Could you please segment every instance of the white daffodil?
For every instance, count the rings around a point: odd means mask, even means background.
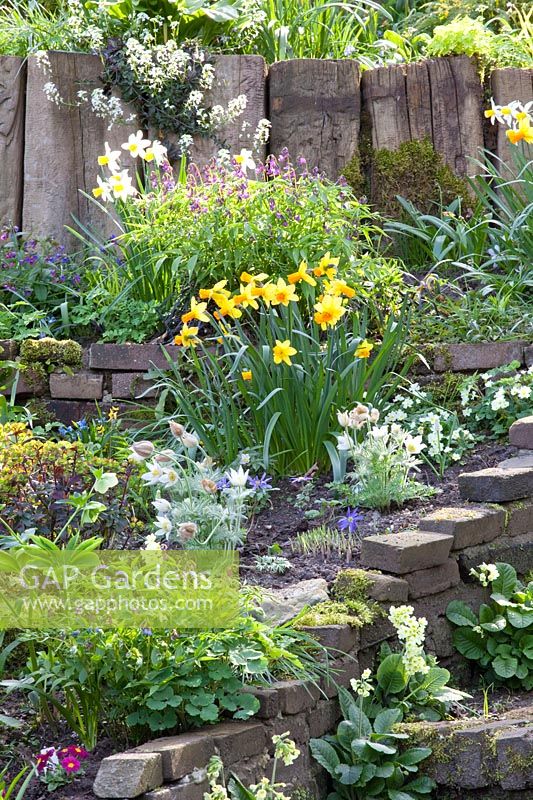
[[[119,160],[121,154],[119,150],[112,151],[109,145],[106,141],[104,146],[105,150],[105,154],[98,157],[98,164],[101,166],[107,166],[111,173],[117,173],[120,171]]]
[[[112,187],[110,183],[105,181],[98,175],[96,179],[98,186],[92,190],[92,193],[95,198],[101,198],[105,202],[111,202],[113,199],[113,192]]]
[[[131,177],[129,174],[128,170],[122,170],[121,172],[111,175],[109,182],[115,198],[125,201],[131,196],[136,195],[136,190],[133,186]]]
[[[144,160],[148,162],[155,161],[156,165],[159,166],[167,159],[167,148],[161,144],[159,140],[154,140],[141,157]]]
[[[255,170],[256,165],[252,157],[252,151],[244,148],[240,150],[240,154],[235,156],[235,162],[239,165],[243,172],[245,172],[248,170]]]
[[[237,470],[231,469],[225,474],[228,480],[232,487],[237,488],[245,488],[248,478],[249,470],[244,471],[241,465]]]
[[[143,132],[139,130],[136,134],[130,134],[127,142],[122,144],[122,149],[128,151],[133,158],[139,157],[144,158],[145,156],[146,150],[151,144],[150,140],[144,138]]]

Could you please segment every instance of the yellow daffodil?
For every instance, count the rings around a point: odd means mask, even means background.
[[[217,305],[219,310],[214,313],[215,318],[218,320],[222,317],[228,316],[234,319],[236,319],[242,316],[242,311],[236,307],[235,302],[232,298],[217,294],[213,298]]]
[[[348,285],[345,281],[338,279],[332,279],[334,280],[324,282],[327,293],[336,296],[342,295],[350,299],[354,297],[356,293],[354,289]]]
[[[206,313],[207,306],[207,302],[198,303],[194,297],[192,297],[191,302],[190,311],[182,315],[181,319],[184,324],[195,320],[203,322],[209,322],[209,318]]]
[[[517,130],[511,129],[506,131],[507,137],[512,144],[516,144],[521,141],[523,141],[529,144],[533,144],[533,128],[528,119],[525,119],[520,122]]]
[[[244,381],[251,381],[252,379],[252,371],[250,370],[245,370],[241,372],[241,376]]]
[[[312,287],[316,286],[316,280],[308,274],[308,266],[306,261],[302,260],[299,266],[297,271],[288,275],[287,279],[290,284],[295,284],[301,281],[308,283]]]
[[[322,330],[326,330],[328,325],[334,327],[346,312],[346,310],[343,306],[341,298],[337,296],[326,294],[314,306],[316,312],[314,317],[314,321],[321,326]]]
[[[369,358],[374,345],[366,339],[360,343],[357,347],[354,354],[354,358],[364,359]]]
[[[186,324],[184,324],[180,332],[180,334],[174,337],[174,344],[185,347],[190,346],[194,347],[198,344],[198,340],[197,336],[199,329],[198,327],[190,327]]]
[[[261,273],[258,275],[253,275],[245,271],[243,271],[240,276],[240,282],[244,284],[254,282],[267,280],[268,276],[266,273]]]
[[[255,292],[256,287],[254,283],[252,282],[244,285],[240,284],[240,293],[234,296],[233,299],[236,305],[241,305],[245,308],[249,306],[257,310],[259,306],[256,297],[258,296]]]
[[[264,299],[274,305],[282,304],[287,307],[291,301],[297,302],[299,298],[293,285],[287,285],[283,278],[279,278],[276,284],[268,284],[264,287],[266,294],[264,295]]]
[[[490,108],[485,110],[484,113],[485,118],[489,119],[493,119],[497,116],[497,112],[494,108]]]
[[[291,346],[290,340],[286,340],[282,342],[276,338],[276,343],[273,349],[273,355],[274,363],[277,364],[285,363],[286,365],[291,366],[292,362],[290,357],[296,354],[297,350]]]
[[[228,297],[230,294],[230,292],[224,288],[227,284],[227,280],[221,280],[214,285],[211,289],[199,289],[199,295],[200,299],[207,300],[214,299],[215,295],[224,296]]]
[[[340,258],[332,258],[329,251],[320,259],[318,266],[312,271],[316,277],[323,277],[325,276],[331,279],[336,275]]]

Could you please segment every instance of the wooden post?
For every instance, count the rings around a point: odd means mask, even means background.
[[[479,159],[483,143],[481,104],[482,87],[474,62],[466,56],[457,56],[430,60],[418,63],[366,71],[362,76],[363,112],[368,119],[371,128],[372,146],[376,149],[396,150],[404,142],[428,137],[450,168],[459,175],[473,175],[478,171],[473,159]]]
[[[514,100],[526,103],[533,100],[533,69],[508,68],[495,70],[491,76],[491,88],[494,101],[497,105],[504,105]],[[512,153],[512,147],[507,139],[505,126],[495,123],[497,128],[496,155],[512,168],[513,164]],[[520,146],[525,147],[529,158],[533,158],[533,145],[524,144]]]
[[[24,129],[26,66],[22,58],[7,56],[0,56],[0,227],[4,224],[12,224],[20,227],[22,223],[22,203],[24,140]]]
[[[23,227],[36,236],[50,236],[65,244],[72,245],[77,241],[65,229],[65,225],[76,227],[74,217],[85,225],[94,226],[98,233],[110,233],[117,230],[95,204],[82,195],[80,190],[89,194],[96,185],[96,177],[99,172],[97,158],[104,150],[104,142],[108,141],[114,149],[118,149],[135,125],[116,124],[108,131],[109,120],[96,116],[88,103],[79,103],[78,91],[89,92],[100,86],[101,64],[99,57],[93,55],[50,51],[48,55],[51,68],[50,74],[44,70],[35,57],[29,56],[28,63],[24,182]],[[55,84],[65,104],[57,105],[48,98],[42,88],[48,81]],[[128,157],[124,157],[124,167],[132,165]]]
[[[320,173],[335,180],[357,151],[360,123],[360,79],[358,64],[352,60],[337,60],[296,59],[276,63],[270,68],[269,81],[269,102],[272,127],[270,142],[270,152],[276,155],[286,146],[294,162],[300,156],[305,157],[309,169],[318,168]]]
[[[212,89],[206,93],[206,103],[208,107],[220,105],[226,110],[229,101],[241,95],[245,95],[247,99],[246,109],[235,121],[223,126],[214,133],[213,137],[196,137],[188,160],[202,167],[222,148],[228,149],[232,155],[240,153],[243,148],[252,149],[252,140],[259,121],[267,117],[266,100],[266,78],[267,70],[266,63],[261,56],[239,55],[219,55],[214,58],[215,79]],[[263,145],[255,155],[260,161],[265,159],[266,149]],[[173,140],[177,137],[169,137]]]

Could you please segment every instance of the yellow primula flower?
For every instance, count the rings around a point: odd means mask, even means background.
[[[314,306],[316,312],[314,317],[314,321],[321,326],[322,330],[326,330],[328,325],[334,327],[346,312],[341,298],[337,296],[326,294]]]
[[[332,258],[329,251],[320,259],[318,266],[312,271],[316,277],[321,277],[325,276],[331,279],[336,275],[340,258]]]
[[[215,318],[218,320],[222,317],[228,316],[234,319],[236,319],[242,316],[242,311],[236,307],[235,302],[233,298],[217,294],[213,298],[217,305],[219,310],[214,313]]]
[[[360,343],[357,347],[355,351],[354,356],[356,358],[364,359],[369,358],[370,354],[374,347],[372,343],[365,339],[365,340]]]
[[[344,281],[340,279],[334,279],[330,281],[328,280],[324,282],[325,288],[326,286],[327,293],[336,296],[342,295],[350,299],[354,297],[356,293],[354,289],[351,287]]]
[[[179,335],[174,337],[174,344],[185,347],[190,346],[195,347],[199,341],[197,337],[199,329],[198,327],[190,327],[185,323],[182,328]]]
[[[252,371],[250,370],[245,370],[241,372],[241,376],[244,381],[251,381],[252,379]]]
[[[295,284],[301,281],[308,283],[312,287],[316,286],[316,282],[314,278],[309,275],[307,271],[308,270],[308,266],[306,261],[302,260],[297,271],[288,275],[287,279],[290,284]]]
[[[290,340],[286,340],[282,342],[276,338],[276,343],[273,349],[273,355],[274,363],[277,364],[285,363],[286,365],[291,366],[292,362],[290,357],[296,354],[297,350],[291,345]]]
[[[191,302],[190,311],[182,315],[181,319],[183,323],[187,323],[193,320],[204,322],[209,322],[209,318],[206,313],[207,306],[207,302],[198,303],[194,297],[192,297]]]
[[[281,278],[279,278],[276,284],[267,284],[264,288],[266,293],[264,297],[265,300],[273,305],[281,304],[287,307],[291,301],[297,302],[299,298],[293,285],[289,285]]]
[[[199,289],[199,295],[200,299],[207,300],[214,299],[216,295],[229,297],[230,292],[224,288],[227,284],[227,280],[221,280],[214,285],[211,289]]]

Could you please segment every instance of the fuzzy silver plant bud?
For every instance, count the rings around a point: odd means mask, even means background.
[[[167,464],[175,462],[175,454],[173,450],[169,449],[164,449],[159,453],[154,456],[155,461],[160,464]]]
[[[142,459],[146,459],[151,457],[154,452],[155,448],[152,442],[146,440],[142,440],[133,444],[131,448],[135,455]]]
[[[183,425],[172,420],[169,423],[170,430],[174,437],[180,440],[185,432],[185,429]]]

